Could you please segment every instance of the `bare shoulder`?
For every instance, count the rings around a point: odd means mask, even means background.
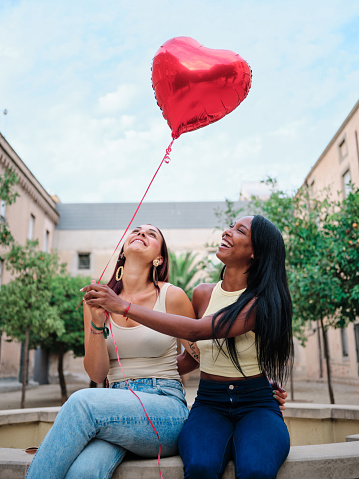
[[[169,298],[173,299],[173,300],[186,298],[188,299],[186,294],[182,289],[177,286],[173,285],[175,284],[170,284],[166,294],[166,299]],[[158,284],[161,290],[162,288],[166,283],[162,281],[161,280]]]
[[[202,283],[195,288],[193,292],[192,303],[193,308],[195,312],[197,318],[202,317],[208,305],[213,290],[217,283]]]
[[[211,296],[213,290],[217,283],[202,283],[194,288],[193,295],[193,297],[195,297],[199,299],[206,298]]]
[[[193,317],[193,309],[190,301],[185,292],[180,288],[176,286],[172,285],[167,289],[166,300],[166,311],[169,313],[182,315],[189,316]]]

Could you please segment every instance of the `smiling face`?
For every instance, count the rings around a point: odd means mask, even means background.
[[[251,225],[253,218],[252,216],[248,216],[239,219],[223,232],[222,239],[217,251],[216,255],[226,266],[235,265],[239,266],[244,265],[249,265],[254,256],[253,251],[253,247],[251,239]]]
[[[146,224],[148,225],[142,225],[133,229],[126,240],[124,247],[124,253],[127,258],[133,254],[143,254],[146,259],[150,262],[155,259],[159,259],[160,263],[164,260],[161,255],[162,239],[161,235],[158,229],[152,225]]]

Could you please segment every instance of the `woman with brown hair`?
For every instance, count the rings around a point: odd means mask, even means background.
[[[84,366],[92,381],[102,383],[107,376],[110,388],[83,389],[71,395],[60,411],[53,426],[40,446],[28,471],[27,478],[109,478],[128,450],[142,457],[157,457],[160,441],[162,457],[176,454],[179,434],[188,416],[188,411],[180,375],[186,372],[186,363],[192,370],[196,363],[186,354],[182,354],[177,365],[177,339],[154,331],[129,318],[125,311],[111,314],[106,317],[102,308],[84,304],[85,351]],[[113,275],[107,286],[117,298],[158,312],[178,314],[194,318],[193,308],[185,293],[180,289],[168,283],[168,252],[161,230],[149,224],[137,227],[129,234],[120,253]],[[118,362],[117,351],[120,357],[123,370]],[[154,426],[146,419],[146,412]],[[130,391],[129,387],[136,393],[137,397]]]

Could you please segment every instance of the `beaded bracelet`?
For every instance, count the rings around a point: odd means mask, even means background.
[[[90,329],[91,333],[96,334],[103,334],[103,331],[98,331],[98,332],[94,330],[91,328]]]
[[[109,329],[105,326],[105,322],[103,327],[97,327],[91,320],[90,325],[96,330],[101,332],[97,333],[94,330],[93,333],[96,334],[101,334],[103,333],[105,340],[109,335]]]

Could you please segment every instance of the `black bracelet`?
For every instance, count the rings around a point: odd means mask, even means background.
[[[105,322],[103,327],[97,327],[91,320],[90,323],[93,328],[97,330],[102,332],[106,340],[109,335],[109,329],[105,326]]]

